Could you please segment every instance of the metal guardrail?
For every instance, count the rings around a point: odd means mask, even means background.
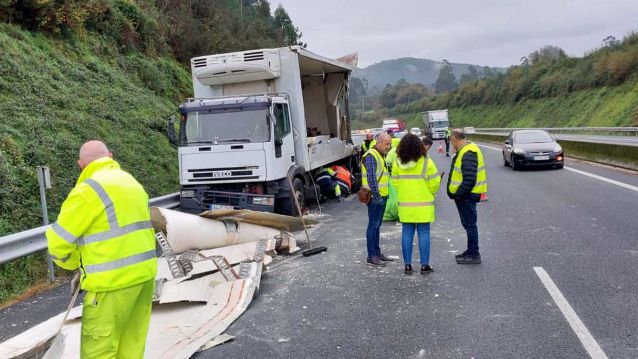
[[[2,264],[47,248],[45,233],[49,226],[42,226],[36,228],[0,237],[0,264]],[[151,199],[148,204],[152,207],[159,207],[172,209],[179,207],[179,192]]]
[[[638,136],[638,127],[569,127],[559,128],[553,127],[555,128],[475,128],[476,133],[508,133],[515,130],[541,129],[553,134],[590,134],[599,135],[622,136]]]

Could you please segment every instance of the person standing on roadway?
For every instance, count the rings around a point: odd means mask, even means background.
[[[449,127],[447,127],[444,133],[444,139],[446,147],[445,152],[446,150],[446,157],[450,157],[450,153],[449,149],[450,145],[450,139],[451,131]]]
[[[361,145],[363,154],[369,150],[374,147],[375,143],[373,136],[374,135],[370,132],[369,131],[366,135],[366,138],[362,144]]]
[[[381,253],[379,242],[380,240],[380,228],[382,221],[389,192],[389,175],[384,157],[390,149],[391,145],[391,137],[387,134],[380,134],[377,139],[375,146],[365,153],[363,157],[362,176],[362,186],[371,191],[371,197],[370,201],[367,205],[369,220],[366,233],[368,258],[366,262],[370,265],[380,267],[385,266],[385,262],[392,260]]]
[[[397,159],[392,167],[392,184],[397,189],[399,219],[402,224],[402,251],[405,267],[405,274],[412,275],[412,249],[415,229],[418,235],[421,275],[434,270],[429,264],[430,246],[430,224],[435,220],[435,195],[438,191],[440,186],[440,178],[435,164],[427,155],[425,144],[415,134],[407,134],[401,140],[397,149]]]
[[[143,187],[113,159],[105,144],[99,141],[90,141],[81,146],[78,163],[82,171],[76,184],[62,205],[57,221],[46,232],[49,254],[57,265],[68,270],[80,269],[79,284],[86,293],[83,304],[80,357],[85,358],[143,358],[150,318],[157,265],[154,234],[150,218],[149,198]]]
[[[456,153],[452,161],[447,184],[447,193],[449,198],[454,200],[460,217],[461,223],[467,234],[467,249],[462,253],[454,256],[458,264],[481,264],[481,256],[479,250],[479,239],[477,221],[477,210],[476,205],[480,200],[481,193],[487,193],[487,179],[484,160],[481,150],[476,144],[468,142],[463,131],[455,128],[450,134],[450,141]]]

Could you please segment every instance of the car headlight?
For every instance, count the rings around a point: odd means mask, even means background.
[[[184,198],[194,198],[195,196],[195,191],[193,190],[182,190],[181,193],[181,197]]]
[[[556,145],[553,150],[554,153],[561,153],[563,151],[561,146],[560,145]]]
[[[524,155],[525,153],[525,151],[523,149],[516,147],[513,148],[513,153],[520,155]]]

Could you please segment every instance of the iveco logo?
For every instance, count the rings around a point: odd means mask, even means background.
[[[227,63],[227,59],[222,59],[222,63],[225,64]]]
[[[217,171],[215,172],[211,172],[211,176],[214,178],[230,177],[232,175],[231,171]]]

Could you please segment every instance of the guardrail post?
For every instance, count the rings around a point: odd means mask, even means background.
[[[49,170],[48,166],[38,166],[37,169],[38,179],[40,191],[41,203],[42,217],[43,225],[45,226],[49,225],[46,198],[46,194],[45,189],[51,189],[51,184]],[[48,268],[48,277],[50,282],[53,282],[55,280],[54,267],[51,259],[47,252],[46,256]]]

